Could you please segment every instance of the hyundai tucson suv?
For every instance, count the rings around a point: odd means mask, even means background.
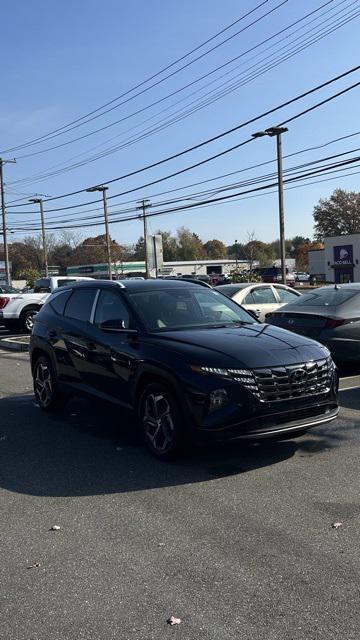
[[[148,446],[152,453],[161,458],[170,458],[187,437],[225,439],[273,436],[288,437],[334,419],[338,413],[336,369],[327,348],[311,339],[259,322],[241,307],[216,290],[185,281],[147,280],[143,281],[90,281],[66,285],[52,294],[36,316],[30,346],[31,363],[36,401],[46,412],[62,405],[68,396],[86,393],[134,410]]]

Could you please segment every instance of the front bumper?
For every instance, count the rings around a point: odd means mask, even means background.
[[[212,429],[201,427],[195,430],[200,438],[219,440],[246,439],[249,440],[270,437],[295,433],[328,423],[336,419],[339,409],[336,402],[297,412],[290,411],[279,413],[258,416],[258,417],[238,423],[224,426],[223,428]]]

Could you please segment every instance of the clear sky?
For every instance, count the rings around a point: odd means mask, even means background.
[[[117,0],[31,0],[3,0],[1,10],[2,56],[0,118],[0,147],[3,158],[17,157],[17,164],[5,165],[6,197],[9,205],[19,197],[23,203],[35,193],[54,196],[97,184],[140,168],[197,143],[253,117],[350,68],[359,63],[359,26],[360,0],[287,0],[270,0],[244,20],[183,61],[182,65],[273,9],[272,13],[204,57],[155,87],[130,100],[101,117],[43,143],[9,152],[3,151],[49,133],[112,100],[194,48],[260,4],[261,0],[202,0],[121,2]],[[164,229],[174,231],[183,224],[205,239],[217,238],[227,243],[246,240],[247,233],[254,231],[256,237],[267,242],[277,238],[277,193],[262,196],[150,219],[150,230]],[[283,141],[285,155],[359,131],[359,87],[352,91],[290,124]],[[278,123],[359,80],[359,71],[325,89],[212,144],[159,167],[109,185],[109,196],[134,188],[178,170],[247,139],[255,131]],[[164,182],[109,201],[111,213],[134,204],[122,205],[131,199],[150,198],[155,203],[170,198],[159,193],[235,171],[275,158],[275,139],[261,138],[212,162]],[[286,236],[312,235],[312,208],[320,197],[328,197],[336,187],[359,190],[356,168],[346,170],[355,174],[286,191]],[[179,114],[192,105],[206,102],[205,96],[228,80],[242,84],[226,95],[148,137],[88,164],[45,179],[34,178],[98,154]],[[286,168],[360,147],[360,134],[329,146],[283,160]],[[173,197],[261,176],[275,169],[275,163],[169,195]],[[111,235],[120,242],[133,243],[142,232],[138,220],[112,224]],[[47,213],[47,220],[58,221],[58,226],[83,223],[78,218],[100,214],[82,213],[92,206]],[[8,227],[39,222],[36,207],[9,208]],[[85,193],[45,204],[47,209],[94,201],[94,195]],[[271,63],[334,27],[340,28],[275,67]],[[64,143],[117,121],[123,121],[86,138],[36,155],[31,154]],[[179,89],[242,53],[241,58],[185,90]],[[255,46],[326,3],[321,10],[261,46]],[[103,233],[103,227],[81,228],[83,234]],[[178,70],[179,64],[166,73]]]

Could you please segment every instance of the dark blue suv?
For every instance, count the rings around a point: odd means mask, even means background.
[[[61,406],[68,396],[86,393],[134,410],[148,446],[153,453],[163,459],[173,455],[187,435],[220,439],[228,438],[274,436],[287,437],[334,419],[338,413],[336,371],[328,350],[323,346],[312,340],[276,327],[260,323],[241,307],[216,290],[188,282],[159,280],[114,282],[93,280],[69,284],[54,292],[36,316],[30,347],[31,363],[36,399],[41,408],[48,411]]]

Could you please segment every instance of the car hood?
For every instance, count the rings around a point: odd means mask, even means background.
[[[166,342],[168,347],[187,353],[192,356],[195,364],[195,359],[201,359],[200,365],[233,366],[249,368],[288,365],[300,363],[316,359],[321,359],[328,355],[323,346],[315,341],[308,338],[271,325],[257,323],[237,327],[202,329],[162,332],[155,337],[162,345]]]

